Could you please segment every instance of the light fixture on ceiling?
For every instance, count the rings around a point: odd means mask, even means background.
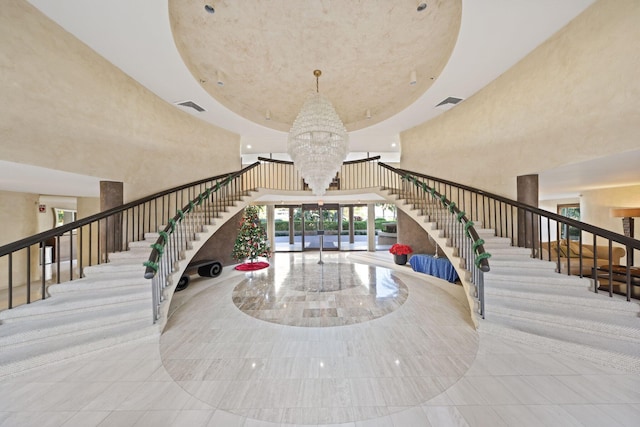
[[[367,120],[371,119],[372,115],[371,117],[371,113],[370,109],[367,109],[366,112],[366,119],[369,119]]]
[[[426,9],[427,7],[427,6],[426,2],[420,1],[418,1],[417,6],[417,11],[420,12]]]
[[[247,144],[246,147],[247,149],[251,149],[253,147],[249,144]]]
[[[214,7],[208,4],[207,3],[204,7],[205,11],[211,14],[215,13],[215,11]]]
[[[410,75],[409,84],[411,85],[415,85],[417,82],[417,77],[415,69],[414,71],[411,71]]]
[[[396,143],[391,143],[391,147],[395,148],[397,145]]]
[[[216,74],[217,80],[217,84],[220,86],[224,86],[224,81],[222,77],[222,72],[219,70],[217,70]]]
[[[267,109],[265,115],[265,120],[270,121],[271,119],[271,113],[270,109]]]
[[[348,153],[348,135],[343,123],[329,100],[319,93],[319,78],[321,74],[321,70],[314,70],[313,74],[316,78],[316,91],[304,104],[293,124],[289,134],[287,151],[293,160],[295,166],[314,194],[318,196],[323,195],[340,168]]]

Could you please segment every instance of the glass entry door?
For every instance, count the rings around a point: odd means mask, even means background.
[[[282,251],[289,252],[302,250],[302,209],[300,206],[288,205],[276,205],[274,209],[274,216],[275,221],[274,225],[275,235],[275,251]]]
[[[338,228],[340,212],[337,204],[324,205],[312,204],[304,204],[302,207],[303,227],[302,240],[303,251],[310,250],[319,250],[321,245],[323,250],[339,250],[340,244]]]

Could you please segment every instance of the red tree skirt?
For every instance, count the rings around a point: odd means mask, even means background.
[[[252,263],[246,263],[240,264],[235,267],[236,270],[243,271],[253,271],[263,269],[269,267],[269,263],[265,262],[254,262]]]

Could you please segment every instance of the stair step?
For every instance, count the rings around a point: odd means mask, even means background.
[[[542,289],[538,292],[528,291],[521,291],[505,289],[493,289],[485,287],[484,291],[485,297],[485,305],[507,306],[515,301],[519,303],[538,307],[538,309],[547,311],[552,310],[566,314],[568,309],[579,310],[598,310],[604,312],[625,313],[632,316],[637,316],[639,311],[638,304],[630,303],[625,300],[612,298],[590,292],[586,292],[581,295],[564,295],[560,298],[556,295],[545,293]],[[487,308],[487,312],[491,311]]]
[[[589,332],[572,327],[568,327],[555,323],[551,324],[540,321],[533,321],[530,319],[522,319],[509,316],[498,315],[494,315],[494,320],[500,319],[501,323],[508,325],[513,328],[541,336],[576,344],[582,345],[591,348],[605,349],[612,352],[636,357],[640,360],[640,343],[632,341],[620,340],[616,335],[610,336],[606,336]]]
[[[590,279],[577,276],[559,274],[553,271],[545,270],[538,271],[531,275],[523,274],[516,274],[492,271],[484,274],[485,283],[494,280],[503,282],[505,281],[517,283],[524,283],[534,285],[540,284],[557,285],[572,285],[576,287],[589,288],[592,284]],[[491,264],[493,257],[489,260]]]
[[[141,250],[142,249],[148,250],[149,252],[152,250],[151,245],[156,242],[154,241],[158,238],[156,237],[157,238],[152,240],[148,239],[137,241],[133,241],[128,243],[128,247],[131,249]]]
[[[134,274],[138,273],[143,276],[145,268],[143,265],[144,259],[140,259],[138,260],[121,260],[89,266],[83,268],[83,274],[85,278],[94,277],[104,274],[122,273],[126,271]]]
[[[604,313],[597,311],[573,310],[569,312],[570,316],[556,313],[551,313],[517,304],[510,305],[494,306],[487,318],[492,319],[496,316],[505,316],[545,324],[551,328],[558,326],[582,332],[586,332],[609,337],[613,337],[637,343],[640,356],[640,324],[636,317],[620,315],[610,312]]]
[[[596,346],[595,340],[588,343],[576,342],[573,332],[567,330],[563,334],[558,333],[554,336],[546,335],[548,331],[537,328],[527,328],[526,324],[520,325],[513,323],[507,325],[497,322],[510,320],[499,318],[495,320],[483,320],[479,330],[483,332],[516,342],[523,343],[553,352],[559,352],[593,362],[601,365],[636,373],[640,373],[640,357],[638,352],[629,354],[605,347]],[[601,346],[603,342],[598,342]]]
[[[501,256],[493,257],[493,254],[490,260],[491,269],[496,272],[504,270],[519,270],[531,270],[535,270],[555,272],[555,264],[544,261],[540,261],[536,259],[517,257],[513,258],[509,257],[499,257]]]
[[[523,248],[512,246],[497,246],[491,248],[492,252],[491,251],[492,255],[496,257],[500,255],[511,256],[517,256],[531,258],[531,248]],[[484,246],[487,247],[486,243]]]
[[[576,280],[572,280],[561,275],[554,274],[553,276],[545,277],[538,276],[531,278],[524,276],[502,275],[489,272],[484,275],[484,286],[493,289],[507,289],[519,291],[542,291],[562,295],[566,293],[572,294],[578,292],[589,292],[591,283],[588,279]]]
[[[151,324],[150,319],[114,325],[98,330],[89,330],[84,332],[59,337],[55,340],[42,342],[38,341],[16,347],[9,352],[4,350],[0,355],[0,378],[23,371],[55,362],[71,359],[91,353],[133,341],[147,339],[158,336],[159,332],[156,326]]]
[[[73,311],[92,311],[109,305],[118,304],[134,304],[139,300],[151,301],[151,286],[147,287],[141,287],[123,292],[120,288],[112,289],[102,289],[90,292],[77,292],[73,293],[56,295],[44,300],[39,300],[30,304],[22,305],[11,310],[5,310],[0,312],[0,320],[3,324],[11,322],[24,320],[25,318],[46,317],[53,317],[58,314],[67,314]]]
[[[15,345],[39,340],[56,339],[63,335],[74,334],[84,330],[97,329],[120,323],[142,320],[151,322],[152,316],[151,306],[148,301],[136,301],[130,304],[122,304],[117,307],[97,308],[89,312],[84,312],[73,311],[67,314],[44,318],[40,317],[27,318],[23,321],[3,324],[0,330],[0,346]]]
[[[50,285],[46,291],[51,295],[81,291],[90,292],[100,289],[105,289],[122,288],[129,289],[136,286],[142,287],[146,286],[150,286],[150,281],[141,275],[133,275],[129,272],[124,273],[98,276],[94,278],[85,278],[63,283]]]
[[[152,249],[150,245],[147,247],[135,247],[130,249],[126,251],[111,253],[108,256],[109,261],[112,262],[118,260],[147,259]]]
[[[485,241],[484,246],[486,248],[496,247],[500,248],[511,247],[511,238],[492,236],[486,236],[482,238]]]

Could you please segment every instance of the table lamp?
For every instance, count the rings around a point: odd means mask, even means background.
[[[634,217],[640,217],[640,207],[633,208],[611,208],[611,217],[622,217],[623,225],[624,235],[628,237],[634,238]]]

